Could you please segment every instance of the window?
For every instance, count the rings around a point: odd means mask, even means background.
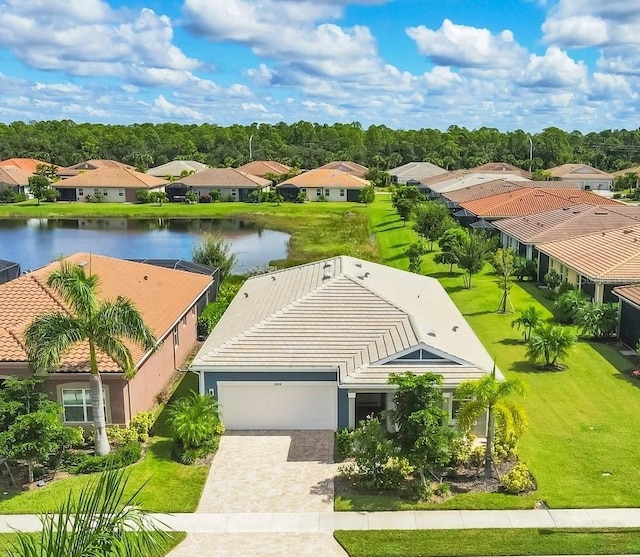
[[[84,423],[93,421],[93,412],[91,404],[91,398],[90,389],[86,388],[80,388],[76,389],[61,389],[64,421],[65,423]],[[106,414],[106,396],[103,390],[103,396],[105,403],[105,416]]]
[[[118,195],[122,197],[123,195],[124,197],[124,189],[120,188],[118,194]]]
[[[330,190],[328,189],[326,189],[324,190],[325,194],[324,192],[325,197],[329,197],[330,195]]]
[[[98,188],[94,188],[94,194],[98,195],[99,193],[100,195],[100,190]]]
[[[317,189],[316,192],[316,194],[319,198],[322,194],[322,189]]]
[[[105,189],[103,191],[103,196],[106,196],[104,197],[108,196],[108,191],[109,190]]]
[[[340,196],[343,197],[345,196],[345,191],[344,189],[340,189]]]
[[[182,325],[186,327],[187,323],[187,317],[185,314],[182,318]]]
[[[449,414],[449,425],[456,425],[458,421],[458,415],[462,406],[471,399],[468,398],[464,399],[458,399],[454,398],[453,394],[449,393],[445,393],[444,408]]]
[[[301,192],[306,194],[306,190],[307,192],[306,188],[301,188]]]
[[[78,194],[79,196],[83,196],[84,195],[83,188],[79,188],[78,190]]]

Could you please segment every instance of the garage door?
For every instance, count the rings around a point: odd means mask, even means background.
[[[268,429],[272,430],[321,429],[335,430],[337,426],[337,387],[335,383],[297,382],[218,382],[218,398],[224,424],[228,430]]]

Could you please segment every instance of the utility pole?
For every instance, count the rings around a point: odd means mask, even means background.
[[[529,157],[529,163],[530,161],[529,169],[530,174],[532,170],[533,146],[533,144],[531,136],[528,136],[529,144],[530,144]]]
[[[249,154],[250,162],[252,159],[252,144],[253,134],[251,134],[249,140]]]

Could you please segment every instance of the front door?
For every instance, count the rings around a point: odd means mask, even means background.
[[[355,410],[356,426],[363,420],[370,416],[379,417],[382,411],[386,410],[386,393],[356,393]]]

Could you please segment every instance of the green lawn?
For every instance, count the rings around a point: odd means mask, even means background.
[[[143,482],[147,482],[139,496],[139,505],[148,510],[158,512],[192,512],[196,509],[208,472],[209,466],[185,466],[170,459],[171,442],[166,424],[166,414],[162,411],[156,422],[156,435],[149,444],[145,459],[129,467],[130,472],[129,489],[133,493]],[[35,491],[23,492],[10,492],[6,495],[0,495],[0,514],[22,514],[52,512],[56,510],[67,497],[70,491],[78,491],[95,475],[79,475],[60,480]],[[187,373],[172,396],[173,401],[193,389],[197,389],[197,375]]]
[[[424,257],[423,272],[439,279],[504,373],[521,379],[527,387],[528,393],[524,402],[529,418],[529,429],[521,443],[520,454],[532,470],[538,483],[538,492],[525,499],[517,497],[476,495],[455,497],[446,504],[450,508],[489,508],[522,507],[524,501],[544,500],[550,507],[622,507],[640,506],[640,484],[637,480],[638,461],[637,442],[637,409],[640,404],[639,384],[621,372],[634,367],[614,347],[604,344],[580,341],[567,359],[568,369],[561,372],[541,371],[531,366],[525,359],[525,346],[510,325],[514,315],[500,315],[495,312],[501,295],[489,265],[480,276],[474,277],[474,286],[470,289],[462,288],[462,276],[457,272],[450,274],[448,266],[433,263],[433,253]],[[406,245],[417,237],[408,224],[405,228],[393,211],[389,201],[377,200],[369,212],[382,260],[391,265],[406,269],[409,263],[404,253]],[[550,317],[548,302],[533,284],[515,284],[510,292],[515,309],[522,309],[532,303],[537,304]],[[343,507],[359,508],[358,501],[340,503]],[[390,502],[388,508],[396,508],[399,503]],[[372,503],[364,498],[365,506]]]
[[[520,555],[562,555],[635,554],[640,553],[640,530],[634,529],[584,530],[552,529],[467,529],[461,530],[338,531],[333,535],[351,557],[459,557],[485,555],[515,556]]]

